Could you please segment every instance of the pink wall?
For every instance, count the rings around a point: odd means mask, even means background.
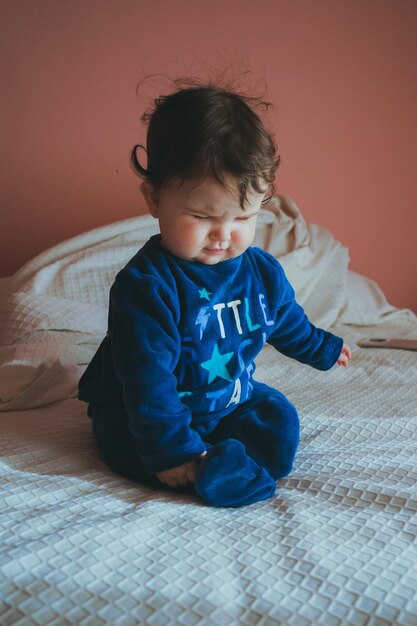
[[[394,305],[417,309],[416,271],[417,267],[416,176],[417,150],[417,3],[413,0],[216,0],[23,0],[0,3],[0,62],[2,70],[1,161],[1,274],[11,273],[32,256],[63,239],[99,225],[132,216],[145,210],[128,160],[132,144],[144,139],[139,117],[148,100],[166,84],[148,85],[147,95],[135,96],[136,83],[147,72],[163,72],[172,78],[184,74],[204,74],[229,60],[242,61],[254,74],[268,81],[270,98],[277,105],[267,120],[276,134],[283,162],[278,175],[278,189],[294,198],[308,220],[325,226],[351,250],[351,268],[376,279]]]

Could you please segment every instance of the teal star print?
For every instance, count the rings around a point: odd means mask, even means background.
[[[208,292],[206,288],[202,288],[204,289],[199,290],[200,298],[203,299],[207,299],[209,302],[210,300],[211,292]]]
[[[230,352],[222,355],[219,351],[217,344],[215,345],[211,359],[201,364],[202,367],[209,371],[209,384],[219,377],[229,381],[233,381],[226,367],[226,365],[232,357],[234,353]]]

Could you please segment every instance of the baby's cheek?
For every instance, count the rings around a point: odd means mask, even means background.
[[[202,228],[195,227],[189,227],[186,229],[184,229],[179,232],[179,236],[183,244],[189,247],[193,247],[201,242],[205,240],[205,234]]]
[[[256,230],[256,225],[249,224],[244,226],[246,227],[239,233],[238,242],[241,246],[245,247],[249,247],[252,243],[254,239]]]

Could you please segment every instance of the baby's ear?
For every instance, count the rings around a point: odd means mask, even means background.
[[[158,199],[156,191],[152,185],[149,181],[144,181],[140,186],[141,191],[144,198],[149,211],[152,216],[156,218],[158,217]]]

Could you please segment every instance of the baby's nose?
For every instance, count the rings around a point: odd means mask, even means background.
[[[226,242],[230,240],[231,236],[231,229],[230,225],[226,224],[218,224],[213,227],[210,233],[211,239],[220,242]]]

